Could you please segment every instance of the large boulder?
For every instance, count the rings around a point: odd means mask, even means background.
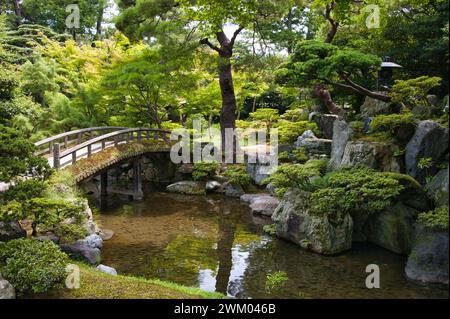
[[[364,231],[368,241],[384,248],[398,254],[406,255],[411,252],[413,244],[413,226],[419,213],[420,212],[399,202],[395,205],[381,212],[372,214],[367,220]]]
[[[253,214],[268,216],[272,216],[275,210],[279,204],[279,200],[275,197],[265,194],[247,194],[240,197],[241,200],[249,204]]]
[[[405,270],[407,277],[413,280],[429,283],[434,283],[449,284],[449,232],[438,232],[428,229],[424,226],[417,224],[416,223],[414,231],[414,241],[413,248],[408,260]]]
[[[348,214],[340,224],[332,224],[327,216],[316,216],[310,212],[309,203],[311,194],[300,190],[289,190],[272,216],[272,219],[276,225],[276,233],[278,237],[291,241],[302,247],[324,255],[334,255],[351,249],[352,243],[353,220]]]
[[[387,103],[370,97],[366,97],[364,102],[360,109],[362,118],[369,118],[374,117],[378,115],[387,115],[393,113],[399,109],[395,105],[391,103]]]
[[[399,150],[398,146],[392,144],[363,141],[351,141],[353,142],[348,142],[345,148],[341,163],[336,168],[347,166],[352,167],[362,165],[381,171],[390,172],[401,172],[402,163],[395,155]]]
[[[449,133],[448,129],[435,122],[427,120],[420,123],[419,124],[413,137],[407,145],[405,154],[406,168],[407,173],[417,179],[420,183],[425,184],[427,177],[433,176],[439,172],[439,168],[435,165],[429,168],[420,168],[419,163],[421,159],[432,158],[433,163],[442,163],[448,156],[449,149],[448,145],[449,141]]]
[[[449,168],[447,165],[447,168],[440,171],[432,180],[426,187],[428,195],[432,198],[437,206],[443,206],[449,204]]]
[[[21,226],[18,222],[12,222],[6,223],[2,221],[0,221],[0,241],[4,241],[3,242],[15,239],[23,238],[27,237],[27,233]]]
[[[332,150],[332,140],[327,139],[311,138],[305,138],[307,139],[303,139],[299,144],[298,142],[298,147],[303,147],[306,151],[308,154],[317,155],[330,155]]]
[[[325,139],[331,139],[333,138],[334,126],[334,122],[340,118],[336,115],[328,114],[322,114],[315,117],[315,121],[319,128],[322,132]]]
[[[95,265],[99,263],[101,258],[101,253],[100,249],[87,246],[84,242],[80,241],[73,244],[67,244],[61,245],[61,250],[68,254],[68,255],[74,259],[87,262],[90,264]]]
[[[257,157],[253,155],[248,157],[246,160],[246,164],[247,172],[254,183],[259,186],[263,186],[265,181],[274,171],[273,167],[276,159],[277,160],[274,156],[259,154]]]
[[[103,240],[101,236],[97,234],[93,234],[83,239],[83,243],[87,246],[93,248],[102,249],[103,245]]]
[[[182,181],[177,183],[167,186],[167,191],[171,193],[175,193],[187,195],[205,195],[206,193],[206,187],[204,182],[194,181]]]
[[[0,275],[0,300],[13,299],[17,298],[16,297],[15,290],[13,286],[5,279]]]
[[[327,168],[330,170],[336,170],[340,168],[345,149],[347,144],[352,138],[354,132],[352,128],[348,124],[348,123],[342,120],[335,120],[333,127],[333,134],[332,145],[331,158]]]

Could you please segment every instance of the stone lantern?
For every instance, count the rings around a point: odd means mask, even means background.
[[[379,71],[377,85],[377,91],[379,91],[380,87],[383,88],[390,88],[391,86],[393,75],[393,70],[395,69],[404,68],[400,65],[390,61],[390,57],[387,56],[383,58],[383,61],[381,65],[381,70]]]

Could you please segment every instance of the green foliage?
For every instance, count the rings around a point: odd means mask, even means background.
[[[314,123],[306,121],[292,122],[284,120],[280,120],[275,126],[278,130],[279,138],[279,144],[290,144],[295,142],[299,136],[301,136],[305,131],[311,130],[315,132],[319,132],[317,125]]]
[[[311,206],[312,212],[320,216],[328,216],[330,220],[339,223],[348,213],[365,214],[372,214],[383,210],[393,203],[393,201],[404,189],[397,178],[391,175],[375,171],[366,167],[358,167],[354,168],[348,168],[327,174],[320,182],[316,184],[316,189],[311,196]]]
[[[200,162],[194,164],[192,176],[195,181],[205,180],[216,175],[220,168],[220,164],[217,162]]]
[[[51,172],[48,162],[44,159],[33,156],[34,151],[35,149],[33,144],[20,132],[14,129],[6,127],[0,124],[0,181],[8,182],[20,175],[31,175],[45,178],[49,176]]]
[[[371,133],[384,132],[388,132],[391,136],[395,136],[400,128],[406,125],[416,125],[417,121],[414,116],[411,112],[404,112],[399,114],[381,115],[375,116],[370,124],[370,129]]]
[[[286,120],[291,122],[304,121],[308,120],[308,114],[304,109],[300,108],[295,108],[297,109],[290,109],[286,111],[282,116],[281,114],[281,119]]]
[[[287,273],[283,271],[277,271],[267,275],[266,278],[265,289],[269,292],[274,292],[278,291],[284,287],[286,283],[289,279]]]
[[[422,105],[429,105],[427,97],[431,89],[441,85],[442,79],[438,77],[421,76],[421,77],[413,79],[407,80],[397,80],[395,84],[392,88],[391,95],[393,102],[404,103],[411,108]]]
[[[314,177],[319,177],[325,173],[328,160],[310,160],[304,164],[287,164],[279,166],[277,171],[264,181],[265,185],[271,183],[276,189],[276,194],[281,199],[290,188],[297,188],[305,190],[309,190],[311,186],[311,182]]]
[[[269,225],[265,225],[263,228],[264,232],[271,236],[275,236],[276,234],[276,229],[277,225],[275,224],[271,224]]]
[[[262,108],[252,113],[250,113],[250,118],[253,120],[260,121],[264,123],[268,130],[270,130],[270,129],[274,123],[278,121],[279,117],[279,110],[276,109]]]
[[[306,163],[309,159],[308,154],[305,148],[304,147],[300,147],[293,150],[292,153],[298,163],[302,164]]]
[[[52,231],[68,239],[81,235],[80,231],[78,227],[66,227],[63,223],[69,219],[73,219],[73,224],[79,226],[84,221],[83,208],[80,203],[72,203],[65,200],[56,200],[44,198],[33,198],[22,202],[12,201],[5,205],[0,207],[0,219],[6,221],[19,221],[25,219],[29,219],[32,221],[33,235],[36,235],[39,231],[43,232]],[[69,231],[74,230],[74,233],[63,231]]]
[[[51,288],[62,284],[67,275],[66,271],[66,267],[69,263],[69,259],[67,255],[61,251],[57,245],[50,241],[41,241],[26,239],[19,239],[0,244],[0,272],[14,287],[20,296],[29,292],[37,293],[41,293],[45,292]]]
[[[245,186],[249,185],[251,182],[251,178],[247,171],[245,166],[241,165],[236,165],[234,166],[229,166],[225,172],[224,171],[223,176],[227,178],[230,183],[238,185]]]
[[[433,158],[429,157],[425,157],[427,158],[421,158],[418,163],[417,166],[418,168],[422,170],[423,169],[428,169],[432,167],[433,167],[434,163]]]
[[[418,222],[423,225],[430,229],[437,231],[448,231],[449,227],[449,206],[442,206],[432,211],[424,213],[419,214],[418,218]]]
[[[5,202],[9,202],[15,200],[21,202],[31,199],[35,197],[41,197],[43,193],[45,188],[45,184],[42,180],[31,179],[19,183],[16,185],[10,188],[6,191],[0,195],[1,201]]]

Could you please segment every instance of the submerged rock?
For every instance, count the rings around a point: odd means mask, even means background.
[[[279,204],[279,200],[272,196],[265,194],[248,194],[241,196],[241,200],[245,202],[250,204],[250,206],[252,213],[267,216],[272,216],[275,210]]]
[[[2,221],[0,221],[0,241],[4,241],[3,242],[27,237],[27,233],[18,222],[12,222],[6,223]]]
[[[102,272],[110,275],[117,276],[117,272],[114,268],[106,266],[101,264],[96,267],[96,269]]]
[[[90,264],[94,265],[99,263],[101,258],[101,253],[100,249],[87,246],[85,243],[81,242],[75,242],[77,243],[61,245],[61,249],[71,257],[74,259],[87,262]]]
[[[177,183],[167,186],[167,191],[171,193],[175,193],[187,195],[206,195],[206,189],[205,184],[204,182],[194,181],[182,181]]]
[[[423,159],[431,158],[434,164],[437,164],[445,161],[449,151],[448,142],[449,144],[449,130],[446,128],[435,122],[427,120],[420,123],[419,124],[413,137],[407,145],[405,154],[406,168],[407,173],[419,181],[420,183],[425,184],[427,176],[433,176],[439,172],[439,168],[435,165],[429,168],[419,168],[419,162]]]
[[[13,286],[5,279],[0,275],[0,300],[13,299],[17,298],[16,297],[15,290]]]
[[[352,245],[352,240],[353,222],[350,215],[346,215],[343,221],[338,224],[332,224],[327,216],[317,216],[311,213],[309,207],[310,193],[294,189],[287,192],[280,204],[272,215],[272,219],[276,225],[276,233],[278,237],[289,240],[306,249],[309,249],[317,253],[325,255],[334,255],[351,249]]]
[[[413,249],[409,257],[405,270],[407,277],[413,280],[429,283],[434,283],[449,284],[449,232],[438,232],[428,229],[424,226],[417,224],[416,223],[414,231],[414,244]]]
[[[245,193],[244,190],[241,185],[237,184],[234,184],[228,183],[224,185],[224,192],[226,196],[231,197],[240,198]]]

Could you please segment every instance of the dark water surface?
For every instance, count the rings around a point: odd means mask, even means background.
[[[218,291],[237,298],[449,298],[448,290],[442,287],[418,285],[407,280],[403,272],[406,258],[369,244],[355,245],[351,252],[335,257],[323,257],[304,250],[291,243],[269,237],[262,231],[263,225],[271,223],[270,219],[263,219],[253,216],[247,206],[239,201],[221,196],[194,197],[161,193],[153,193],[146,196],[145,201],[132,203],[112,199],[99,217],[102,228],[111,229],[116,233],[112,240],[105,242],[102,254],[102,263],[115,268],[119,273],[169,281],[210,291]],[[365,267],[370,264],[378,264],[381,270],[381,289],[368,290],[365,285]],[[283,271],[288,280],[268,280],[267,275]]]

